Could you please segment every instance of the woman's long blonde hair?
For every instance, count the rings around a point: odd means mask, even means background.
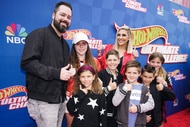
[[[124,25],[120,27],[119,26],[116,33],[116,37],[114,47],[114,49],[118,50],[117,36],[119,31],[121,30],[125,30],[126,31],[129,38],[128,43],[127,41],[126,52],[128,53],[132,53],[133,47],[132,39],[132,35],[131,28],[128,26]]]

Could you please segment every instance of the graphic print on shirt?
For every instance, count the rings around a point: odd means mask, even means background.
[[[79,114],[79,116],[77,118],[80,120],[84,120],[84,115]]]
[[[131,93],[130,100],[131,100],[133,104],[138,103],[138,101],[140,101],[141,94],[141,90],[132,90]]]
[[[98,106],[97,102],[96,104],[97,99],[93,100],[94,99],[89,98],[90,102],[86,105],[91,105],[94,110],[95,106]]]
[[[137,84],[139,85],[134,85],[133,84],[132,89],[130,97],[130,99],[129,108],[132,104],[137,105],[140,103],[140,102],[142,90],[142,84]],[[135,122],[137,117],[137,113],[130,113],[129,111],[128,116],[129,114],[128,121],[130,121],[128,125],[130,127],[134,127],[135,126]]]

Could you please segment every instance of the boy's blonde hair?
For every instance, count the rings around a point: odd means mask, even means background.
[[[113,49],[111,50],[109,50],[106,54],[106,60],[109,56],[110,55],[114,55],[119,59],[120,59],[119,56],[119,52],[117,50]]]
[[[141,73],[141,64],[139,62],[135,60],[130,60],[132,61],[128,61],[125,66],[125,72],[126,72],[128,68],[132,67],[136,67],[138,71],[138,73]]]

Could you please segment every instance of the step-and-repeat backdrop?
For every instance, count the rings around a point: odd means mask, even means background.
[[[90,46],[94,56],[96,57],[97,53],[96,48],[99,43],[108,44],[113,44],[115,40],[115,35],[117,27],[124,25],[128,25],[132,28],[133,38],[133,44],[138,50],[140,55],[137,60],[143,65],[147,64],[147,59],[152,52],[158,51],[163,53],[166,61],[164,67],[168,73],[172,80],[174,91],[177,97],[174,102],[167,102],[167,115],[170,115],[190,106],[190,101],[184,98],[186,94],[190,93],[190,68],[189,64],[190,62],[189,58],[190,50],[190,4],[189,0],[155,0],[151,1],[143,0],[65,0],[72,4],[73,8],[73,14],[71,28],[63,35],[71,47],[71,41],[74,34],[79,31],[84,32],[90,36]],[[57,0],[1,0],[0,5],[0,55],[0,127],[35,127],[34,121],[29,117],[26,106],[27,104],[27,93],[25,85],[25,72],[20,67],[20,60],[25,41],[26,36],[33,30],[40,27],[44,27],[51,23],[51,19],[52,11]]]

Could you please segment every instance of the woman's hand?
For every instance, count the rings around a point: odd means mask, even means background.
[[[100,42],[97,47],[98,56],[101,56],[101,52],[103,48],[102,42]]]
[[[134,47],[132,53],[134,57],[135,60],[139,55],[138,50],[137,52],[136,47]]]

